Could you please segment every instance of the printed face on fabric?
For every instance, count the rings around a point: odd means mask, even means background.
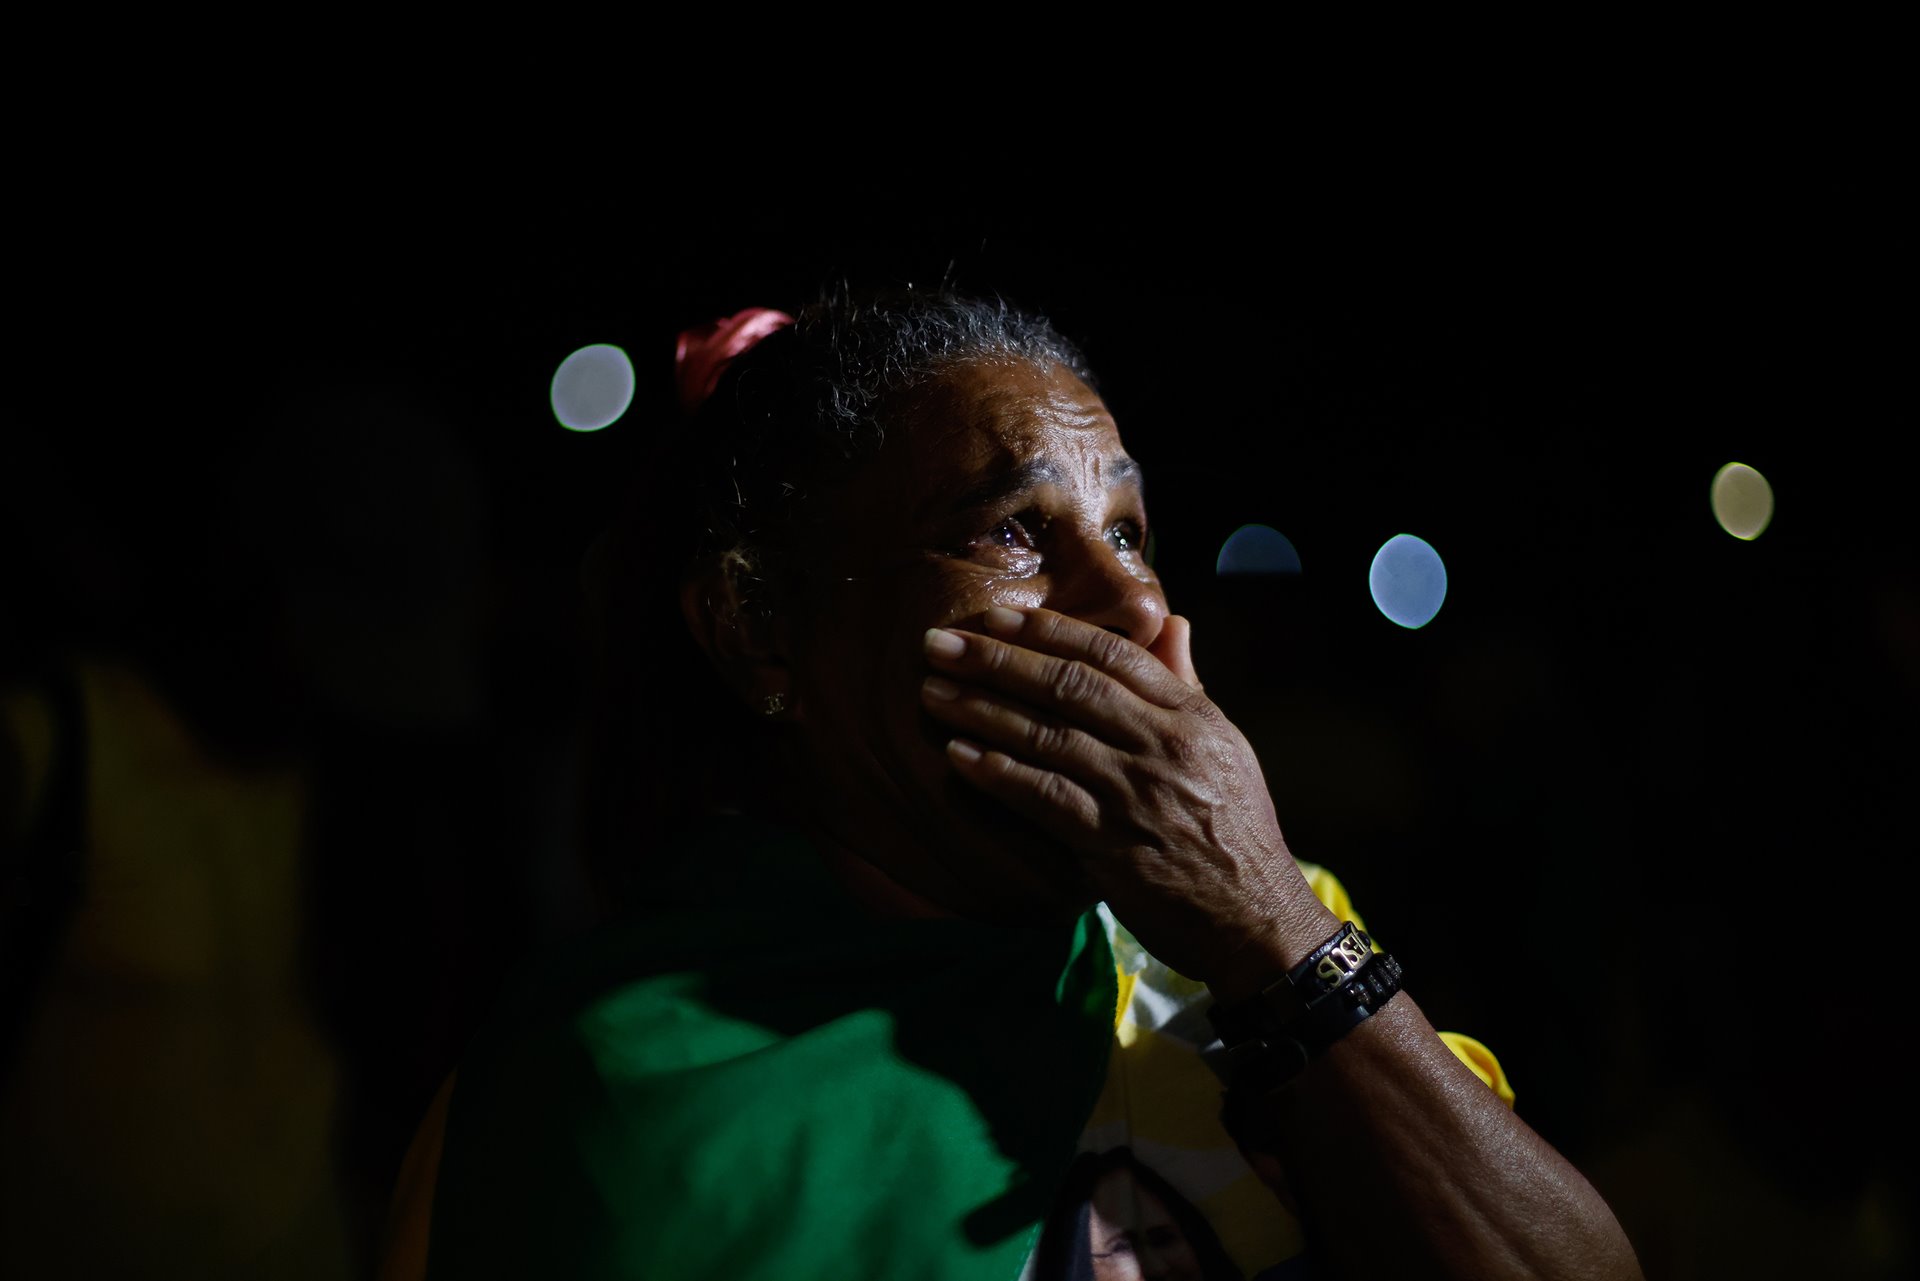
[[[1087,1219],[1088,1253],[1093,1266],[1093,1281],[1206,1281],[1202,1263],[1169,1207],[1150,1189],[1142,1185],[1124,1165],[1107,1172],[1095,1186]]]
[[[914,393],[892,421],[879,456],[834,495],[815,536],[821,539],[801,604],[789,632],[799,769],[810,785],[817,815],[840,844],[880,867],[896,882],[946,910],[987,919],[1035,919],[1084,908],[1097,897],[1073,861],[1031,826],[956,777],[944,747],[953,734],[923,711],[921,683],[930,673],[924,643],[930,627],[983,633],[985,612],[996,606],[1051,609],[1152,647],[1169,616],[1165,595],[1145,556],[1147,524],[1140,467],[1126,454],[1113,418],[1099,397],[1067,369],[1009,360],[961,364]]]

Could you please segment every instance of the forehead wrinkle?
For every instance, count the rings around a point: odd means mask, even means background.
[[[953,507],[954,511],[983,506],[1012,494],[1048,486],[1105,493],[1128,487],[1144,494],[1140,464],[1124,453],[1107,456],[1097,452],[1100,442],[1086,438],[1086,431],[1111,427],[1109,422],[1096,420],[1064,440],[1057,428],[1027,424],[1005,433],[991,433],[985,439],[990,457],[980,483],[967,487]],[[1074,484],[1075,477],[1091,476],[1092,486]]]
[[[913,412],[943,420],[955,428],[970,428],[996,438],[1051,428],[1086,429],[1112,425],[1112,417],[1096,393],[1069,371],[1059,366],[1042,367],[1023,361],[1001,362],[960,363],[913,391],[910,401]]]
[[[908,452],[895,460],[924,479],[940,472],[950,499],[938,507],[951,512],[986,506],[1023,491],[1049,486],[1109,492],[1129,483],[1138,489],[1139,468],[1120,446],[1116,424],[1096,393],[1074,377],[1062,377],[1063,370],[962,367],[917,389],[908,403],[919,428],[907,435]]]
[[[1111,422],[1111,416],[1094,393],[1076,378],[1069,377],[1067,385],[1048,376],[1043,391],[1037,396],[1031,383],[1022,381],[1003,383],[956,398],[972,402],[980,426],[996,426],[1009,417],[1021,421],[1041,420],[1041,425],[1078,429],[1092,428]],[[1038,370],[1029,368],[1029,373],[1041,378]],[[953,385],[948,383],[946,390],[953,391]]]

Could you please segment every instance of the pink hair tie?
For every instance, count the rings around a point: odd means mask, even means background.
[[[679,335],[676,354],[676,379],[681,405],[688,414],[694,413],[713,392],[727,362],[749,349],[775,331],[794,322],[792,317],[773,309],[751,308],[701,327],[684,331]]]

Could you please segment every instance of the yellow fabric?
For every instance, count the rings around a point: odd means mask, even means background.
[[[1437,1034],[1455,1055],[1511,1109],[1515,1104],[1515,1095],[1503,1068],[1491,1050],[1475,1038],[1457,1032],[1441,1031]],[[1367,928],[1342,883],[1324,867],[1304,862],[1297,863],[1318,900],[1343,921],[1351,920],[1363,930]],[[1138,975],[1123,970],[1119,977],[1119,997],[1116,1013],[1116,1038],[1123,1047],[1131,1046],[1139,1035],[1127,1017]],[[1376,939],[1375,950],[1382,950]]]
[[[331,1278],[349,1274],[346,1231],[333,1180],[330,1143],[339,1080],[336,1062],[300,992],[301,853],[307,806],[306,783],[295,770],[244,766],[210,757],[151,686],[123,667],[93,663],[76,669],[86,730],[84,844],[85,891],[26,1028],[17,1063],[0,1096],[0,1276]],[[0,731],[15,735],[22,757],[46,755],[26,698],[8,698]],[[43,763],[28,766],[30,778],[45,778]]]
[[[1498,1060],[1484,1044],[1473,1038],[1457,1032],[1439,1031],[1440,1038],[1467,1067],[1496,1093],[1499,1098],[1511,1109],[1515,1104],[1515,1095],[1503,1069]]]
[[[1460,1033],[1442,1031],[1437,1034],[1460,1060],[1510,1108],[1514,1106],[1515,1096],[1503,1069],[1491,1050],[1478,1040]],[[1300,862],[1299,866],[1318,899],[1336,916],[1343,920],[1352,920],[1363,930],[1368,928],[1353,906],[1345,888],[1332,873],[1317,865]],[[1376,939],[1373,950],[1382,950]]]

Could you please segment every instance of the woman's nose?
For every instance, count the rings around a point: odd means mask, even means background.
[[[1132,556],[1120,554],[1104,536],[1096,540],[1080,540],[1055,571],[1046,607],[1113,631],[1144,647],[1150,647],[1159,634],[1168,612],[1164,596],[1151,571],[1135,565]]]

